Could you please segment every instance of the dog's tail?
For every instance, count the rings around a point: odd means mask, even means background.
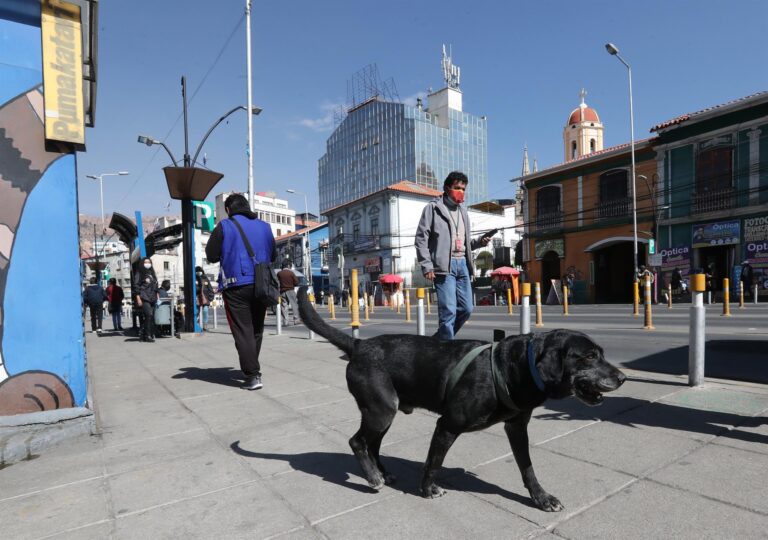
[[[298,292],[298,296],[299,312],[301,319],[308,328],[323,337],[349,355],[351,355],[357,340],[345,333],[329,325],[318,315],[308,299],[306,286],[301,286]]]

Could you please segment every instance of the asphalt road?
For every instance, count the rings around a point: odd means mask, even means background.
[[[561,306],[543,306],[544,327],[536,328],[533,323],[533,306],[531,327],[533,332],[542,332],[558,328],[565,328],[586,332],[603,347],[609,360],[618,365],[634,369],[663,373],[684,374],[688,372],[689,304],[678,304],[670,310],[665,306],[654,306],[653,315],[654,330],[644,330],[642,311],[640,317],[633,317],[630,305],[571,305],[570,316],[563,316]],[[732,303],[732,317],[722,317],[722,304],[707,306],[706,376],[768,384],[768,304],[748,305],[743,309]],[[459,333],[458,338],[492,340],[493,329],[503,329],[509,335],[518,333],[520,307],[514,305],[513,316],[508,315],[505,307],[482,307],[476,308],[470,320]],[[412,307],[412,322],[406,322],[404,311],[399,315],[388,308],[376,307],[369,321],[361,320],[360,334],[362,338],[385,334],[416,333],[416,308]],[[349,310],[337,308],[336,321],[330,321],[327,306],[318,306],[318,312],[334,325],[343,328],[349,328]],[[426,320],[427,336],[437,330],[436,308],[432,306],[433,313]],[[283,328],[283,332],[291,336],[300,337],[308,334],[304,326]],[[268,331],[274,331],[275,317],[267,317]]]

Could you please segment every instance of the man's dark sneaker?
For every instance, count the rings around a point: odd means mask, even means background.
[[[261,376],[257,375],[258,376],[249,377],[246,379],[242,386],[243,389],[252,390],[257,390],[263,387]]]

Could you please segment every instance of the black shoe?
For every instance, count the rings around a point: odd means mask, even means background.
[[[261,376],[257,375],[258,376],[248,377],[241,387],[248,390],[257,390],[263,387]]]

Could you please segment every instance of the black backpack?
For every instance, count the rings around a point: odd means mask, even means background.
[[[279,297],[279,284],[277,278],[268,263],[255,262],[255,258],[253,250],[241,226],[236,219],[230,220],[236,225],[249,255],[254,263],[254,298],[267,307],[277,306]]]

